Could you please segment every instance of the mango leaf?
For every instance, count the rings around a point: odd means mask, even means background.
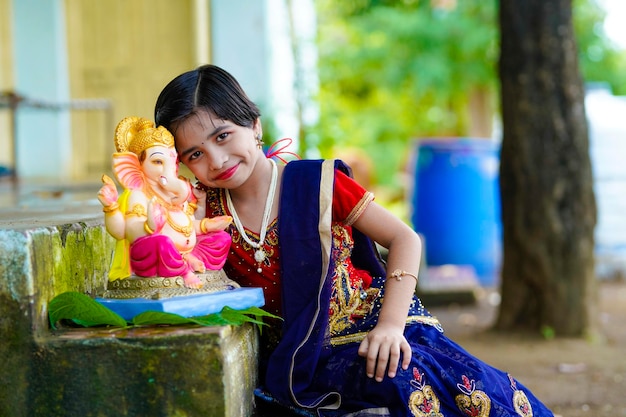
[[[56,329],[56,322],[64,319],[71,320],[79,324],[87,327],[103,325],[107,325],[123,327],[127,326],[127,322],[120,316],[116,313],[105,307],[87,295],[77,292],[65,292],[53,298],[48,304],[49,314],[49,318],[52,328]]]

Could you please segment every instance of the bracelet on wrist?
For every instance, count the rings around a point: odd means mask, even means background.
[[[200,229],[202,233],[203,234],[209,233],[208,232],[206,228],[206,221],[210,221],[206,217],[202,219],[200,223]]]
[[[102,211],[107,214],[112,213],[118,210],[119,208],[119,206],[117,202],[114,202],[107,206],[104,206],[102,210]]]
[[[409,276],[413,278],[417,281],[418,281],[418,276],[414,274],[404,270],[399,269],[396,269],[386,278],[389,279],[395,278],[397,281],[401,281],[403,276]]]
[[[154,234],[155,231],[151,229],[149,225],[147,219],[144,223],[144,230],[150,235]]]

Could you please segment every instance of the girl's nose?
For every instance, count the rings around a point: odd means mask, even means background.
[[[218,170],[223,168],[224,164],[228,159],[228,155],[220,150],[212,150],[208,155],[209,164],[209,168],[213,170]]]

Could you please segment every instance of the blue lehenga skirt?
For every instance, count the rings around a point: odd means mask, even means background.
[[[437,320],[428,313],[416,297],[408,317],[404,335],[412,348],[411,363],[407,370],[399,368],[395,378],[386,377],[380,383],[366,376],[364,359],[357,352],[362,337],[352,337],[348,334],[335,339],[329,352],[321,357],[316,367],[310,390],[314,392],[336,392],[341,394],[341,402],[338,409],[319,408],[306,410],[290,406],[297,415],[306,415],[330,417],[346,416],[435,417],[553,417],[553,413],[526,388],[509,374],[493,367],[475,357],[445,335]],[[359,327],[361,336],[375,325],[381,303],[375,303],[374,310]],[[269,393],[258,389],[257,396],[263,400],[274,400]],[[375,278],[373,285],[382,287],[382,281]]]

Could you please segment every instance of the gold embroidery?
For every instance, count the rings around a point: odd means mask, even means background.
[[[511,384],[511,387],[514,393],[513,396],[513,405],[516,412],[520,417],[533,417],[533,412],[531,404],[526,395],[522,390],[518,390],[514,378],[509,374],[507,374]]]
[[[410,385],[417,389],[410,394],[408,405],[411,412],[415,417],[444,417],[440,412],[440,403],[431,386],[427,384],[424,379],[424,375],[418,368],[414,367],[413,370],[413,378],[410,382]]]
[[[460,411],[467,415],[471,415],[477,417],[488,417],[490,412],[491,401],[488,395],[484,392],[480,390],[476,390],[474,380],[470,380],[467,376],[463,375],[462,378],[463,382],[456,385],[462,393],[457,395],[455,398],[455,402]]]
[[[488,417],[490,410],[490,398],[482,391],[474,391],[470,395],[460,394],[455,397],[455,401],[458,408],[466,415],[473,415],[477,417]],[[471,411],[475,414],[470,414]]]
[[[361,342],[366,336],[369,332],[358,332],[352,334],[341,336],[337,336],[331,337],[330,342],[332,346],[337,346],[355,342]],[[406,320],[407,324],[414,323],[421,323],[427,325],[440,326],[439,320],[434,317],[424,316],[409,316]]]
[[[329,325],[331,337],[335,336],[355,325],[356,320],[365,317],[372,309],[374,301],[380,292],[379,288],[363,288],[363,283],[360,277],[351,276],[349,268],[349,259],[353,242],[347,230],[342,225],[332,225],[333,244],[336,258],[335,276],[333,278],[333,287],[329,309]]]
[[[417,390],[412,393],[409,399],[409,408],[414,416],[419,417],[444,417],[440,412],[440,404],[430,385],[425,385],[422,390]]]
[[[517,414],[521,417],[533,417],[533,413],[532,408],[528,399],[524,392],[520,390],[514,392],[513,400],[513,404],[515,408]]]

